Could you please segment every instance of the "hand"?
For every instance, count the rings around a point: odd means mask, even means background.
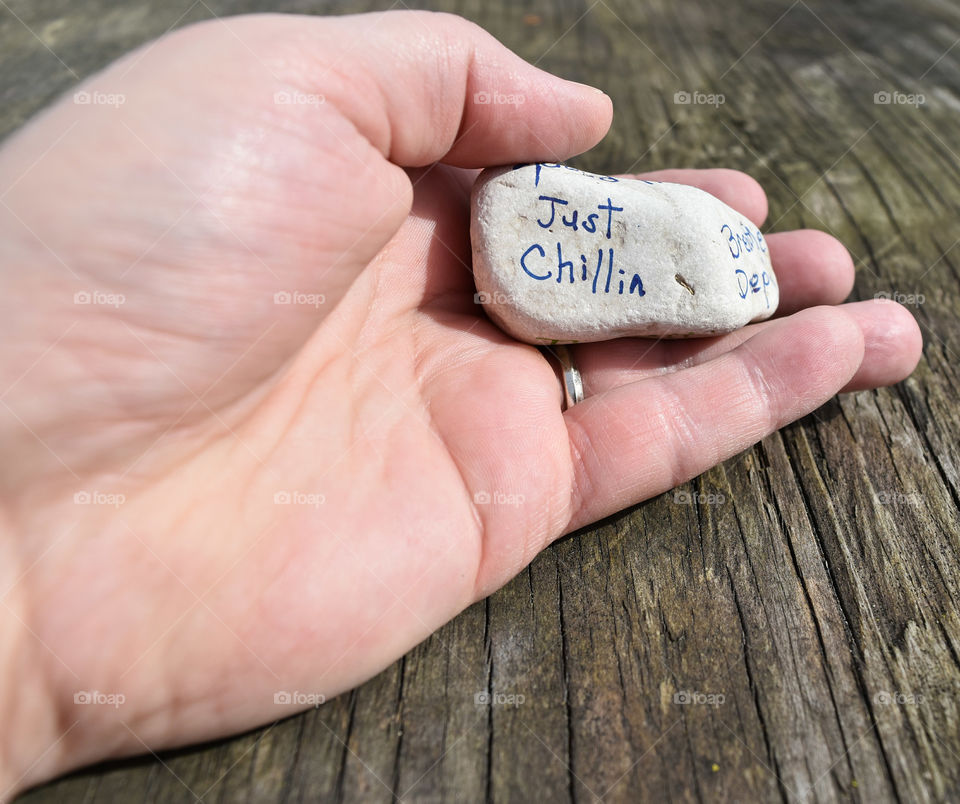
[[[0,788],[17,789],[97,759],[206,739],[276,719],[299,707],[274,701],[277,692],[298,690],[330,698],[375,674],[466,606],[501,586],[558,536],[677,485],[817,407],[837,392],[898,382],[917,362],[921,339],[910,315],[892,303],[837,304],[852,287],[853,267],[843,246],[820,232],[795,232],[768,236],[781,288],[783,317],[719,338],[686,342],[623,341],[575,347],[588,398],[563,414],[556,370],[535,348],[513,341],[490,323],[472,299],[467,196],[477,166],[568,158],[596,144],[611,123],[611,102],[601,92],[549,76],[520,61],[474,25],[446,15],[391,13],[340,18],[244,17],[196,25],[134,52],[84,84],[86,96],[66,97],[10,139],[0,153],[0,267],[3,271],[2,414],[4,508],[0,528],[0,664],[6,671],[0,714],[8,729],[0,751]],[[767,201],[754,180],[730,170],[653,173],[702,187],[761,224]],[[481,103],[483,92],[522,96],[522,104]],[[101,703],[84,703],[83,691],[98,691]]]

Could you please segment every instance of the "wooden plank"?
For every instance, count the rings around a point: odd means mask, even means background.
[[[638,800],[935,801],[960,798],[960,430],[958,366],[960,351],[960,139],[955,122],[960,103],[960,9],[943,1],[919,0],[908,10],[892,2],[742,1],[725,7],[699,0],[533,3],[443,1],[423,6],[456,11],[476,20],[524,57],[562,75],[604,87],[615,100],[615,126],[602,145],[576,163],[601,171],[683,166],[730,166],[746,170],[763,183],[771,198],[770,230],[808,226],[832,232],[850,248],[858,265],[855,298],[897,294],[912,306],[925,333],[924,359],[915,375],[897,388],[845,396],[681,488],[560,541],[490,600],[477,604],[363,687],[304,715],[216,744],[89,770],[25,794],[21,801],[314,801]],[[74,81],[175,23],[260,9],[335,13],[385,7],[390,3],[236,2],[115,4],[104,0],[6,0],[25,24],[0,10],[0,135],[10,132]],[[925,94],[921,106],[875,103],[875,92]],[[725,95],[719,105],[675,103],[676,92]],[[64,61],[60,63],[23,25],[35,31]]]

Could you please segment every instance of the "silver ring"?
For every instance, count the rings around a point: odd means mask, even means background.
[[[562,345],[556,345],[550,348],[562,367],[562,382],[564,398],[564,410],[568,409],[574,405],[583,401],[584,395],[582,377],[579,370],[575,365],[569,349]]]

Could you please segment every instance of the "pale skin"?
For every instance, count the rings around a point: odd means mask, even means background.
[[[299,690],[332,697],[374,675],[464,608],[502,586],[556,538],[681,483],[821,405],[836,393],[897,383],[916,366],[922,343],[913,317],[893,303],[840,304],[853,286],[853,263],[843,246],[826,234],[804,230],[767,236],[783,298],[777,318],[719,338],[687,342],[623,341],[575,346],[588,398],[564,413],[555,367],[535,348],[517,343],[490,323],[472,298],[467,196],[478,166],[570,158],[598,143],[611,123],[611,101],[599,91],[548,75],[526,64],[474,25],[450,16],[404,12],[345,18],[241,17],[189,27],[120,60],[81,89],[124,96],[123,103],[75,103],[72,92],[15,134],[0,149],[0,264],[3,273],[0,432],[3,442],[0,536],[0,793],[3,797],[78,766],[102,759],[194,742],[273,721],[298,709],[273,702],[276,691]],[[676,170],[647,175],[703,187],[761,225],[768,203],[751,177],[729,170]],[[122,706],[76,704],[77,691],[123,695]],[[524,95],[521,105],[473,103],[476,91]],[[474,504],[483,491],[522,498],[521,504]],[[301,303],[275,304],[274,293],[297,291]]]

